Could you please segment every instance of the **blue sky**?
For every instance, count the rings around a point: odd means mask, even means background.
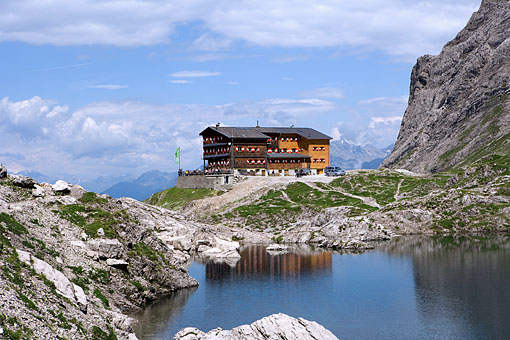
[[[302,126],[313,127],[335,138],[347,138],[361,144],[371,143],[382,148],[395,140],[407,102],[410,73],[417,57],[426,54],[438,54],[444,44],[453,38],[479,6],[479,0],[369,0],[358,2],[344,0],[314,1],[289,0],[285,1],[133,0],[47,0],[4,0],[0,5],[0,144],[0,161],[13,171],[32,169],[54,176],[65,175],[88,177],[128,173],[137,174],[153,169],[176,171],[172,153],[180,145],[184,168],[200,166],[201,144],[198,134],[204,127],[219,122],[224,125],[255,126],[257,119],[262,126]]]

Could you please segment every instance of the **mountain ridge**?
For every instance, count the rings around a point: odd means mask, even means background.
[[[426,55],[418,59],[411,74],[409,104],[402,121],[400,132],[393,151],[383,163],[382,167],[393,168],[400,168],[423,173],[433,173],[464,165],[491,154],[510,154],[510,86],[510,39],[508,33],[510,29],[510,1],[483,0],[478,11],[473,14],[466,26],[453,40],[446,44],[440,54],[436,56]]]

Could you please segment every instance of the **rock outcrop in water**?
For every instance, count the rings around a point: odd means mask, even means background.
[[[228,330],[224,330],[218,328],[205,333],[195,328],[186,328],[181,330],[174,336],[174,340],[244,340],[248,339],[253,340],[276,340],[280,339],[293,340],[339,340],[336,336],[319,324],[315,322],[306,320],[302,318],[296,319],[285,314],[279,313],[261,319],[249,325],[244,325]]]
[[[393,152],[383,163],[382,167],[401,168],[422,173],[443,171],[457,165],[470,163],[488,154],[510,154],[510,54],[510,0],[483,0],[480,9],[473,14],[467,25],[452,41],[447,44],[438,56],[427,55],[419,58],[412,72],[411,78],[409,104],[403,119],[400,132]]]

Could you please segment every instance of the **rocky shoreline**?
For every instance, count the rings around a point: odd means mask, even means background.
[[[198,285],[188,274],[187,267],[191,259],[222,261],[234,266],[239,259],[240,244],[270,244],[268,251],[276,254],[288,251],[288,244],[308,244],[340,251],[364,251],[372,248],[375,242],[390,239],[400,234],[456,232],[464,230],[433,222],[445,218],[445,212],[462,215],[463,219],[484,217],[505,229],[508,214],[480,214],[480,208],[473,203],[480,201],[503,212],[509,211],[510,199],[503,191],[510,178],[501,175],[499,168],[480,165],[449,178],[446,189],[433,191],[427,195],[408,198],[398,191],[393,195],[403,197],[372,212],[352,217],[352,207],[328,207],[319,211],[305,208],[280,230],[223,223],[202,223],[197,218],[127,198],[115,199],[86,191],[79,186],[59,181],[55,184],[39,183],[28,177],[7,175],[5,168],[0,168],[0,243],[2,272],[0,279],[0,326],[3,333],[14,336],[50,339],[136,339],[132,326],[134,320],[128,316],[149,302],[180,289]],[[408,178],[394,178],[392,172],[379,173],[401,184]],[[481,172],[486,174],[482,182],[477,175]],[[345,179],[352,182],[355,178],[348,174]],[[210,333],[196,333],[211,339]],[[467,196],[465,187],[471,187]]]
[[[11,175],[2,167],[0,182],[1,273],[0,280],[0,325],[3,335],[52,339],[136,339],[132,326],[135,320],[127,316],[149,302],[178,289],[196,286],[197,282],[187,274],[187,265],[193,255],[205,260],[224,261],[233,265],[240,259],[238,239],[245,243],[272,243],[270,234],[240,229],[236,230],[220,225],[213,226],[192,221],[174,212],[126,198],[116,199],[87,192],[79,186],[60,181],[54,184],[38,183],[30,177]],[[300,237],[290,236],[289,240],[299,243]],[[283,246],[275,244],[275,251],[284,251]]]

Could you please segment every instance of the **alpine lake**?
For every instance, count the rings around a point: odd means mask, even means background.
[[[510,235],[487,236],[400,237],[376,245],[376,249],[359,254],[334,252],[310,247],[293,245],[288,253],[268,253],[264,246],[254,245],[242,247],[240,261],[228,263],[192,261],[189,269],[190,275],[198,280],[199,288],[182,290],[170,296],[159,299],[134,316],[138,321],[135,331],[140,340],[171,339],[176,332],[185,327],[196,327],[205,332],[218,327],[228,329],[253,322],[263,317],[280,312],[318,322],[331,331],[341,340],[358,339],[510,339]]]

